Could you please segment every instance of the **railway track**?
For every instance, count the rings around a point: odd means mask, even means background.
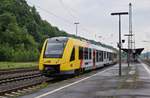
[[[34,72],[23,73],[17,74],[19,73],[15,74],[9,75],[11,74],[7,75],[1,75],[0,78],[0,84],[5,83],[16,81],[17,81],[25,79],[37,77],[42,75],[37,71],[32,71]]]
[[[16,93],[21,90],[27,89],[31,87],[40,85],[41,84],[46,82],[50,83],[54,83],[58,81],[64,80],[62,77],[61,79],[59,78],[60,79],[54,78],[49,78],[44,76],[37,70],[29,70],[24,72],[20,71],[14,71],[13,73],[11,72],[10,74],[6,72],[4,75],[4,72],[1,76],[0,74],[0,97],[1,98],[1,96],[6,96],[11,97],[11,93]],[[104,67],[100,68],[100,69],[104,69],[113,65],[111,65]],[[97,70],[99,70],[98,68]],[[81,75],[82,77],[82,74]]]
[[[150,60],[148,59],[149,60],[145,59],[141,61],[144,61],[142,62],[150,66]]]
[[[11,93],[13,90],[13,92],[19,90],[29,87],[31,87],[42,83],[48,81],[50,81],[50,79],[43,76],[38,76],[40,77],[35,77],[23,79],[18,81],[15,81],[7,83],[0,84],[0,95],[5,95],[7,93]]]
[[[14,92],[18,90],[19,90],[30,87],[38,85],[44,82],[50,81],[52,79],[42,76],[41,74],[37,69],[33,68],[29,69],[22,69],[10,70],[0,71],[0,96],[2,96],[9,93]]]
[[[39,69],[35,67],[30,67],[32,68],[24,68],[10,69],[0,69],[0,75],[5,74],[10,74],[24,72],[35,71]]]

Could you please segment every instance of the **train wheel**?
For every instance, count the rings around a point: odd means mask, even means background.
[[[81,70],[79,69],[75,69],[75,76],[77,76],[81,74]]]
[[[76,77],[77,76],[83,73],[84,73],[84,68],[79,68],[81,69],[76,69],[75,72]]]
[[[80,69],[80,74],[84,73],[85,69],[83,68]]]

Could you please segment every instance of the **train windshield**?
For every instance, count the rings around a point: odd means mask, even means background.
[[[63,54],[63,53],[67,40],[55,39],[52,39],[48,40],[48,41],[45,52],[44,57],[47,58],[61,58]]]

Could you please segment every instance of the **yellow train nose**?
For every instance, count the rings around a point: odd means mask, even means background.
[[[50,58],[52,59],[45,59],[43,60],[43,64],[53,65],[60,64],[61,64],[61,59],[54,59]]]

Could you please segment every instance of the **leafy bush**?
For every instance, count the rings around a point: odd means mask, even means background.
[[[38,13],[35,8],[35,7],[29,7],[25,0],[0,0],[0,61],[33,61],[38,60],[40,50],[42,46],[43,42],[46,38],[51,37],[63,35],[67,35],[68,34],[62,31],[61,31],[56,27],[51,26],[47,21],[41,19],[40,15]]]

